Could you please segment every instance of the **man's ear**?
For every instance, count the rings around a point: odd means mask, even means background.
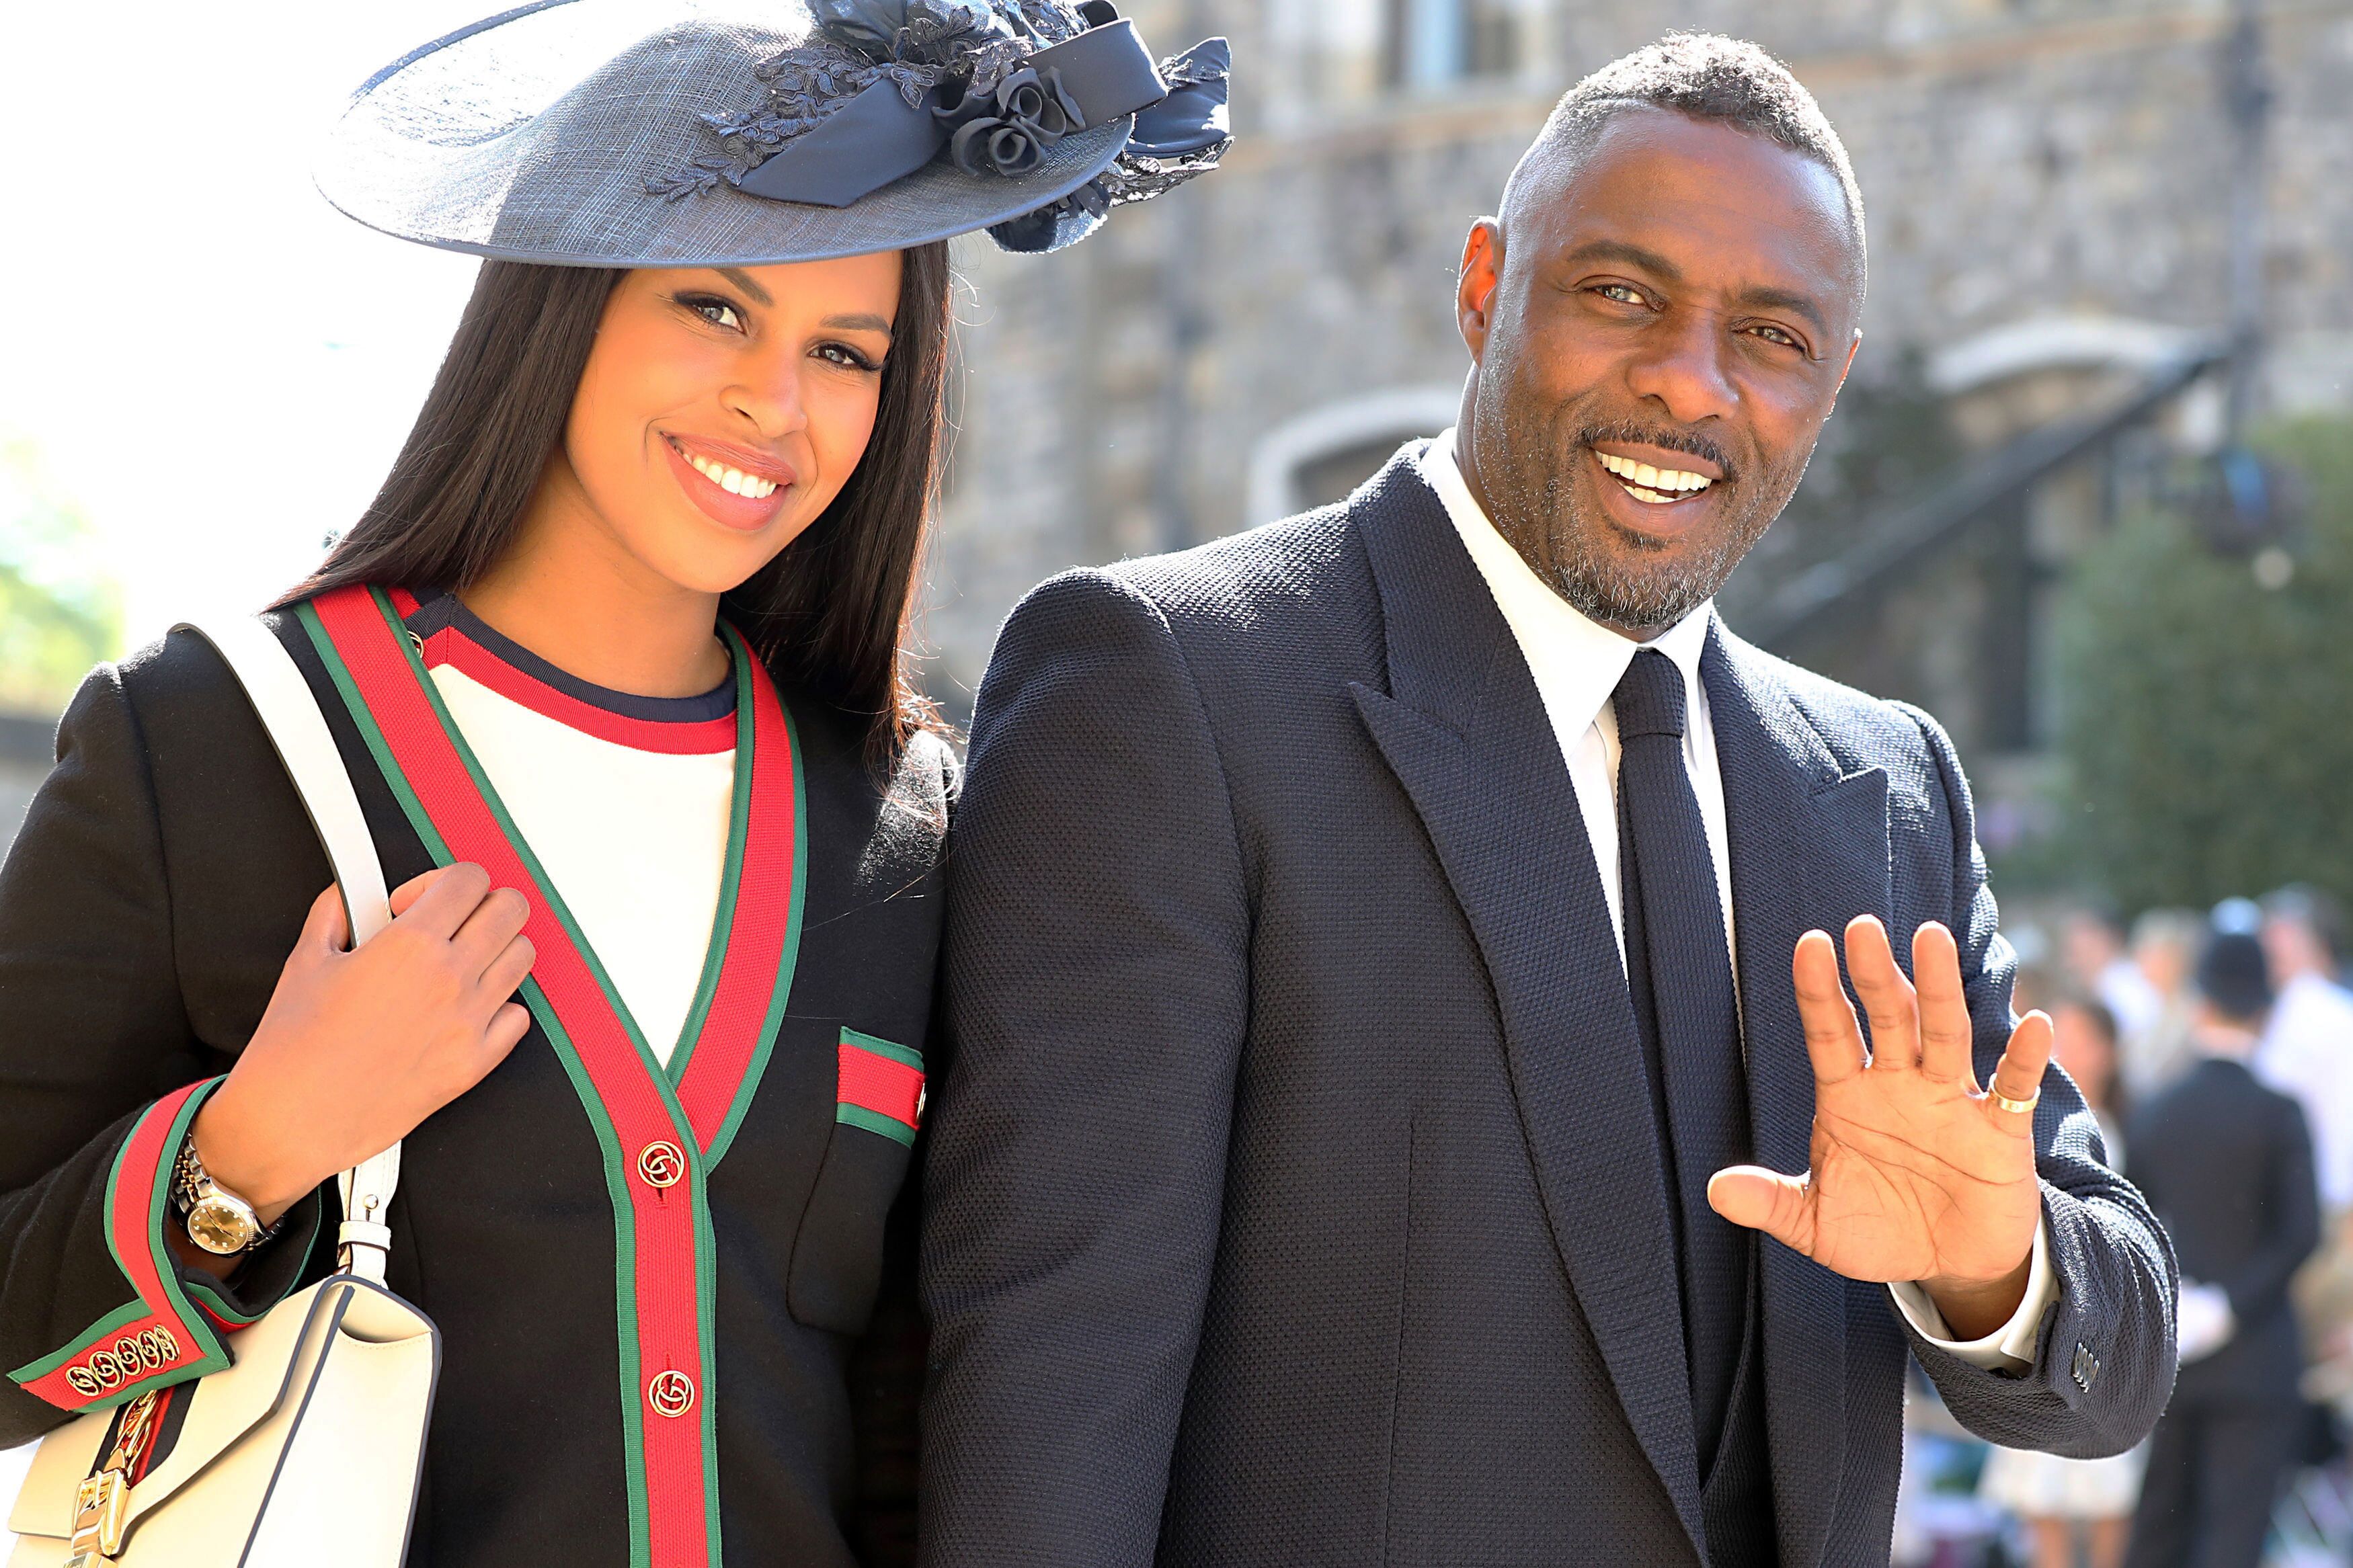
[[[1503,237],[1499,220],[1489,216],[1475,223],[1466,239],[1458,277],[1458,327],[1475,362],[1481,359],[1493,324],[1491,307],[1499,284],[1503,256]]]
[[[1841,391],[1853,363],[1862,338],[1862,329],[1858,327],[1854,331],[1844,363],[1841,368],[1837,391]]]

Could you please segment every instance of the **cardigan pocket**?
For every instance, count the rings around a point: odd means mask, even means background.
[[[871,1320],[882,1275],[885,1223],[903,1182],[926,1097],[921,1052],[847,1027],[840,1032],[837,1058],[838,1093],[833,1129],[796,1238],[787,1287],[788,1309],[806,1326],[845,1334],[861,1333]]]

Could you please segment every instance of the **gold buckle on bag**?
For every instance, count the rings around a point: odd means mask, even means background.
[[[114,1447],[100,1471],[79,1483],[74,1530],[69,1541],[68,1568],[87,1568],[114,1561],[121,1550],[131,1488],[128,1475],[143,1453],[153,1434],[153,1422],[159,1394],[151,1391],[127,1404]]]

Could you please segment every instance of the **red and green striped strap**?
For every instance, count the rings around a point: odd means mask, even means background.
[[[920,1052],[860,1031],[843,1028],[838,1048],[838,1122],[868,1130],[912,1146],[924,1105],[925,1075]]]

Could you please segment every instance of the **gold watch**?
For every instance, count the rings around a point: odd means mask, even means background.
[[[269,1238],[278,1227],[262,1226],[251,1203],[216,1184],[206,1171],[189,1136],[183,1141],[177,1159],[173,1187],[174,1204],[187,1235],[200,1248],[216,1255],[228,1256],[249,1250]]]

